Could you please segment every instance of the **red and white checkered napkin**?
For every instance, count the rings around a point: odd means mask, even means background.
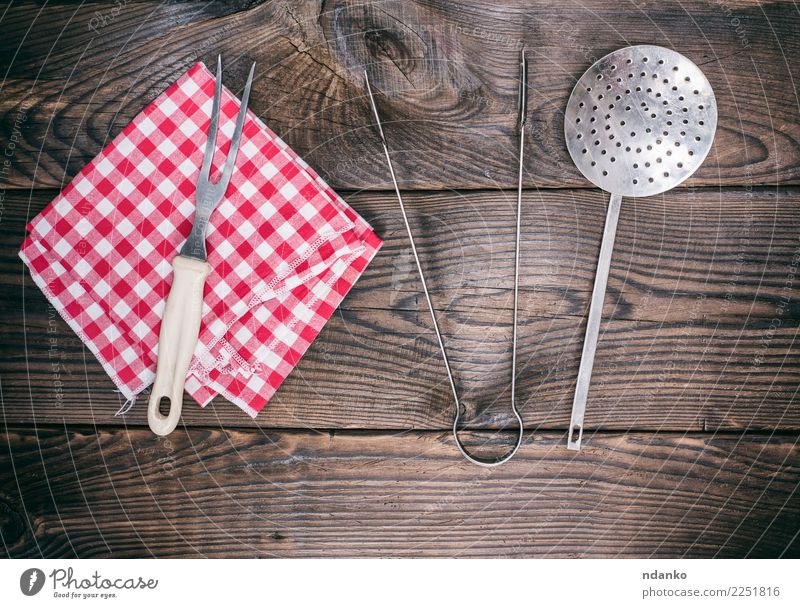
[[[195,208],[195,190],[209,127],[215,77],[199,62],[148,106],[28,225],[29,235],[19,252],[39,287],[94,354],[129,401],[154,381],[161,319],[172,278],[172,260],[190,232]],[[253,114],[248,111],[236,164],[228,191],[212,215],[207,234],[208,261],[213,268],[206,282],[200,337],[185,388],[203,406],[219,392],[254,417],[283,382],[382,244],[371,228],[315,172]],[[240,103],[226,88],[222,94],[219,134],[211,179],[216,180],[228,150]]]

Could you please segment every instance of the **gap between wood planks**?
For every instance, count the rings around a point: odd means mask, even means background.
[[[202,423],[185,425],[181,422],[173,433],[185,433],[189,431],[229,431],[246,433],[292,435],[327,435],[332,438],[336,436],[384,436],[401,437],[405,434],[422,435],[439,435],[448,436],[452,431],[452,425],[439,428],[419,428],[407,429],[385,428],[326,428],[251,426],[238,426],[234,424],[215,425]],[[629,434],[645,436],[654,436],[683,438],[696,436],[729,438],[742,437],[794,437],[800,445],[800,431],[796,429],[778,428],[770,430],[758,429],[723,429],[705,430],[701,429],[669,430],[632,427],[625,429],[587,429],[584,434],[584,442],[590,442],[592,436],[623,436]],[[118,424],[104,423],[91,425],[86,422],[41,422],[21,423],[15,420],[8,423],[3,419],[0,432],[21,432],[29,430],[48,432],[61,430],[91,435],[106,431],[140,431],[148,428],[146,422],[123,423]],[[516,431],[497,427],[473,427],[466,425],[458,433],[477,438],[490,436],[500,445],[508,438],[512,441],[517,435]],[[567,427],[526,428],[523,444],[531,443],[536,436],[557,438],[563,436],[566,441]]]

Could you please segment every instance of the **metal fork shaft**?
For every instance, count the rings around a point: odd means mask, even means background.
[[[218,129],[222,87],[221,57],[218,57],[215,88],[209,131],[202,164],[196,187],[196,211],[192,230],[179,255],[203,261],[207,259],[205,236],[211,214],[223,197],[230,183],[238,151],[248,106],[250,92],[254,73],[255,62],[251,67],[247,81],[243,92],[234,132],[230,144],[228,154],[219,179],[216,183],[210,182],[210,171],[214,154]]]

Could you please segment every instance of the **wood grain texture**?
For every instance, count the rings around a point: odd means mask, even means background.
[[[314,557],[318,556],[799,557],[800,328],[800,63],[800,14],[790,1],[700,0],[546,2],[542,0],[380,0],[234,0],[229,2],[130,0],[118,11],[113,3],[27,0],[0,5],[0,481],[0,555],[12,557]],[[146,429],[145,398],[125,417],[113,417],[122,402],[104,371],[31,282],[17,256],[27,222],[150,101],[196,61],[212,62],[223,53],[226,85],[239,93],[251,61],[259,62],[250,107],[370,220],[386,245],[262,414],[254,421],[220,398],[204,410],[187,401],[180,429],[163,439]],[[665,195],[623,203],[581,453],[563,447],[607,198],[582,179],[565,152],[563,110],[575,80],[599,57],[627,44],[657,44],[678,50],[700,65],[716,92],[720,117],[714,148],[692,180]],[[364,91],[363,69],[369,72],[467,415],[465,440],[486,457],[508,447],[509,397],[515,191],[516,145],[517,53],[525,43],[530,61],[529,133],[525,153],[518,396],[527,431],[519,455],[501,469],[477,469],[460,458],[449,432],[452,399]]]
[[[363,71],[367,68],[376,90],[401,185],[409,189],[515,187],[515,120],[518,50],[523,43],[529,48],[531,94],[525,170],[526,187],[571,187],[587,185],[570,161],[563,140],[563,111],[573,84],[596,58],[627,44],[647,43],[676,48],[702,67],[717,95],[720,120],[713,150],[689,185],[797,184],[800,180],[799,70],[798,65],[800,16],[791,2],[666,0],[657,4],[595,0],[554,5],[546,1],[504,0],[500,3],[391,0],[369,3],[347,0],[202,3],[130,0],[120,12],[103,3],[15,2],[3,12],[0,68],[6,76],[0,87],[0,141],[15,141],[12,167],[5,177],[11,187],[61,187],[155,96],[197,60],[212,62],[220,51],[226,59],[226,83],[238,92],[251,60],[259,63],[250,107],[337,188],[387,189],[389,179],[364,94]]]
[[[697,189],[627,203],[623,205],[587,419],[588,429],[690,430],[799,428],[800,351],[797,346],[800,282],[796,275],[800,259],[800,190],[715,190]],[[384,248],[263,413],[254,422],[222,398],[205,412],[186,399],[185,424],[303,428],[446,429],[451,424],[454,407],[395,199],[390,194],[366,193],[347,197],[386,241]],[[509,401],[514,211],[513,196],[496,192],[409,193],[411,217],[470,426],[495,428],[510,422]],[[604,195],[589,190],[526,192],[524,209],[518,395],[527,428],[562,429],[568,422],[604,213]],[[27,218],[44,206],[52,193],[10,196],[0,230],[1,336],[9,354],[2,377],[4,416],[14,422],[138,425],[145,423],[143,403],[123,419],[113,417],[123,402],[103,370],[26,276],[16,255]]]
[[[375,556],[721,557],[800,556],[797,481],[800,465],[797,436],[634,434],[590,436],[579,455],[565,450],[561,434],[529,434],[517,457],[501,469],[477,469],[461,459],[447,434],[279,433],[190,430],[159,440],[148,431],[40,429],[36,432],[9,430],[0,437],[0,528],[7,555],[14,557],[166,556],[170,557]]]

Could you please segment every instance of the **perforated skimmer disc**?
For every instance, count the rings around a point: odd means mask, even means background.
[[[565,112],[565,133],[568,150],[575,164],[587,179],[607,192],[638,197],[654,195],[669,190],[689,177],[703,162],[712,144],[717,122],[716,100],[708,80],[695,64],[677,52],[657,46],[642,45],[623,48],[602,58],[587,70],[574,87]]]

